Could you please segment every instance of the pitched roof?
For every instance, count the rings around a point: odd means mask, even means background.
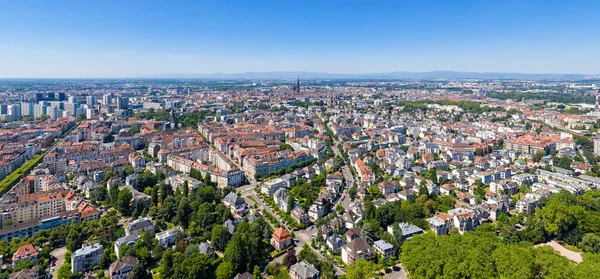
[[[319,274],[319,272],[312,264],[308,263],[305,261],[300,261],[290,267],[290,271],[295,273],[297,276],[297,278],[312,278],[317,275]]]
[[[254,278],[250,273],[246,272],[242,273],[238,273],[234,278],[235,279],[254,279]]]
[[[364,240],[361,238],[356,238],[344,246],[345,249],[350,250],[348,251],[354,258],[361,254],[370,253],[372,252],[370,245]]]
[[[27,244],[18,248],[16,252],[13,255],[12,261],[17,261],[21,259],[25,259],[33,256],[38,255],[38,252],[32,244]]]
[[[276,229],[272,235],[272,237],[276,239],[279,242],[287,239],[290,238],[290,234],[284,229],[280,227],[281,228]]]
[[[10,278],[11,279],[37,279],[38,277],[38,272],[33,269],[24,269],[20,271],[11,275]]]
[[[139,264],[139,262],[137,258],[132,256],[126,256],[128,257],[123,257],[116,261],[117,262],[112,263],[109,269],[110,270],[110,274],[112,274],[117,271],[121,270],[125,267],[128,266],[133,268]]]

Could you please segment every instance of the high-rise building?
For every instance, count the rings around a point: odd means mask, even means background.
[[[78,106],[77,104],[69,103],[65,103],[64,106],[64,111],[66,111],[69,116],[76,116],[76,113]]]
[[[62,116],[61,110],[56,106],[51,106],[46,108],[46,114],[52,119],[56,119]]]
[[[600,111],[600,104],[598,104],[598,94],[600,94],[600,90],[596,91],[596,106],[595,104],[596,113],[599,113]]]
[[[103,95],[102,105],[107,106],[111,104],[113,96],[112,93],[110,93]]]
[[[21,116],[21,108],[20,104],[13,104],[8,106],[8,114],[12,116],[13,118],[17,118]]]
[[[94,110],[89,108],[87,109],[86,110],[86,118],[88,119],[92,119],[92,118],[94,115]]]
[[[46,114],[46,106],[43,104],[42,103],[34,105],[34,118],[38,118],[45,114]]]
[[[594,142],[594,153],[596,156],[600,156],[600,137],[594,137],[592,138]]]
[[[118,96],[117,99],[117,108],[120,109],[124,110],[128,109],[129,103],[129,99],[128,97],[124,97]]]
[[[32,103],[26,102],[22,102],[21,105],[21,112],[22,116],[25,116],[34,115],[34,104]]]
[[[70,95],[68,98],[68,102],[72,104],[76,104],[78,103],[78,99],[77,96],[73,95]]]
[[[96,96],[87,96],[86,99],[86,101],[88,105],[88,107],[92,107],[96,105],[97,103],[97,101]]]
[[[0,115],[6,115],[8,112],[8,108],[7,104],[0,104]]]
[[[59,92],[58,95],[58,101],[62,101],[66,100],[66,94],[63,92]]]

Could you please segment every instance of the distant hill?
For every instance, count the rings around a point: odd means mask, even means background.
[[[351,74],[312,72],[276,71],[272,72],[256,72],[234,73],[191,74],[173,74],[157,76],[151,78],[189,78],[212,79],[294,79],[298,78],[305,79],[398,79],[402,80],[415,79],[503,79],[534,80],[576,80],[592,78],[598,78],[598,75],[568,74],[523,73],[505,73],[483,72],[434,71],[428,72],[401,72],[379,73]]]

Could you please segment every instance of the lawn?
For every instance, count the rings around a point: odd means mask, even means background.
[[[14,186],[17,183],[24,177],[42,160],[45,155],[44,153],[36,155],[31,159],[27,161],[20,167],[4,178],[0,183],[0,195],[2,195],[9,191],[13,185]]]

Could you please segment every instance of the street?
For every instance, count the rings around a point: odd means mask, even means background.
[[[389,267],[392,269],[392,272],[388,273],[383,276],[384,279],[408,279],[407,273],[406,272],[401,263],[399,263],[393,267]]]
[[[57,275],[58,268],[62,266],[64,264],[65,254],[67,250],[66,247],[62,247],[54,250],[50,253],[52,256],[56,257],[56,265],[52,268],[54,268],[54,271],[50,272],[50,273],[54,279],[58,278]]]
[[[292,231],[275,211],[266,204],[256,193],[257,189],[258,183],[254,177],[246,176],[248,180],[249,184],[237,188],[236,191],[245,199],[247,204],[252,207],[256,206],[256,210],[261,213],[264,208],[269,213],[274,216],[285,229],[290,232]],[[315,226],[311,226],[307,229],[294,231],[295,236],[294,238],[296,253],[300,252],[305,243],[308,244],[311,249],[320,259],[324,259],[324,256],[317,250],[312,247],[311,244],[314,234],[318,232],[318,230]],[[348,194],[348,189],[353,185],[355,180],[347,165],[343,165],[341,169],[345,182],[341,195],[334,205],[334,206],[341,203],[345,210],[348,210],[352,199]],[[336,140],[331,147],[335,155],[343,158],[337,147],[338,142]],[[334,267],[338,276],[345,274],[338,265]],[[272,262],[281,262],[284,255],[280,255],[272,260]],[[235,161],[234,162],[240,169],[244,169]],[[393,277],[385,277],[389,279]],[[329,214],[336,214],[333,212]]]

